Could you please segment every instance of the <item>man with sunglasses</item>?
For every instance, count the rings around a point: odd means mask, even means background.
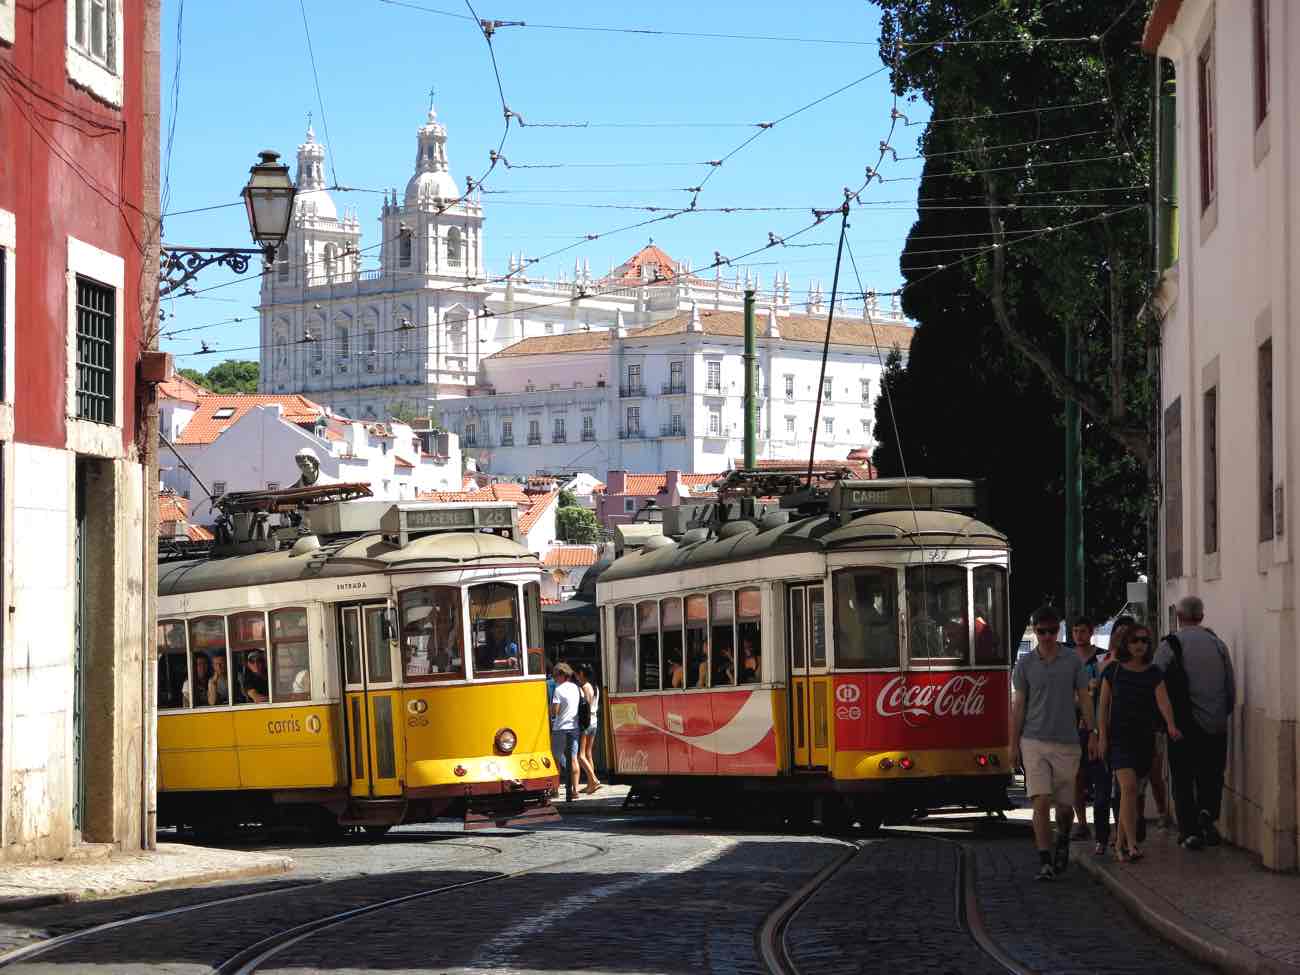
[[[1036,880],[1050,880],[1068,867],[1070,834],[1073,817],[1074,786],[1081,759],[1076,715],[1081,716],[1089,733],[1088,757],[1097,757],[1097,732],[1086,672],[1077,654],[1062,652],[1057,638],[1062,615],[1052,606],[1042,606],[1033,614],[1032,623],[1037,639],[1036,649],[1018,659],[1011,678],[1014,692],[1010,730],[1010,756],[1012,765],[1024,767],[1026,792],[1032,804],[1034,838],[1040,861]],[[1056,842],[1053,850],[1050,809],[1056,805]]]

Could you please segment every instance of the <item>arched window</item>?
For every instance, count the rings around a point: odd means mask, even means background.
[[[449,353],[455,355],[465,355],[467,350],[467,313],[462,309],[457,308],[448,312],[444,320]]]
[[[326,245],[324,249],[324,269],[327,276],[331,277],[335,275],[337,253],[335,245],[331,243]]]
[[[335,331],[336,349],[336,353],[339,358],[347,357],[350,353],[350,339],[349,328],[342,326],[336,326]]]
[[[413,234],[410,230],[406,230],[399,233],[399,262],[401,267],[409,267],[412,262],[413,240]]]
[[[458,228],[453,227],[448,231],[446,239],[447,262],[450,267],[458,267],[462,265],[463,242],[462,234]]]
[[[281,248],[278,253],[276,262],[277,268],[278,280],[282,282],[287,282],[290,278],[290,263],[285,249]]]

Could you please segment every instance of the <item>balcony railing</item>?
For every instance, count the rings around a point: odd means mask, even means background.
[[[535,434],[537,435],[530,434],[527,439],[528,445],[533,446],[541,444],[541,438],[540,434]]]
[[[638,426],[622,427],[618,429],[618,436],[620,440],[637,439],[643,439],[645,436],[641,427],[637,425]]]
[[[706,382],[705,389],[706,395],[722,395],[722,388],[720,382],[716,383],[712,382]]]
[[[501,440],[501,446],[514,446],[514,440],[513,435],[502,435]]]
[[[643,397],[646,395],[646,389],[644,385],[620,385],[620,397],[626,398]]]
[[[683,395],[687,392],[685,383],[684,382],[668,382],[662,384],[662,394],[667,395]]]
[[[564,432],[553,434],[552,443],[557,444],[562,444],[567,443],[567,437]]]
[[[660,428],[662,437],[685,437],[685,433],[684,424],[663,424]]]
[[[583,430],[581,436],[581,440],[584,442],[594,442],[596,438],[595,431],[593,430]]]

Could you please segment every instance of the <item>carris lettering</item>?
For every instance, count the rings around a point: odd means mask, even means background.
[[[270,734],[284,734],[302,732],[302,725],[300,720],[296,718],[267,721],[267,732]]]

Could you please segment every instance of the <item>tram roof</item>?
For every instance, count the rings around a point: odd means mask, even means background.
[[[413,539],[402,547],[385,541],[378,532],[326,543],[318,549],[295,555],[289,550],[163,564],[159,566],[159,596],[363,574],[367,572],[383,572],[393,568],[471,566],[477,562],[504,559],[537,564],[537,557],[522,545],[506,537],[482,532],[435,533]]]
[[[789,554],[882,549],[912,546],[1006,549],[1007,537],[986,524],[966,514],[939,510],[899,510],[869,513],[845,522],[830,515],[819,515],[790,521],[764,530],[755,525],[752,530],[739,529],[690,544],[666,544],[656,548],[633,550],[617,560],[598,579],[601,584],[657,574]]]

